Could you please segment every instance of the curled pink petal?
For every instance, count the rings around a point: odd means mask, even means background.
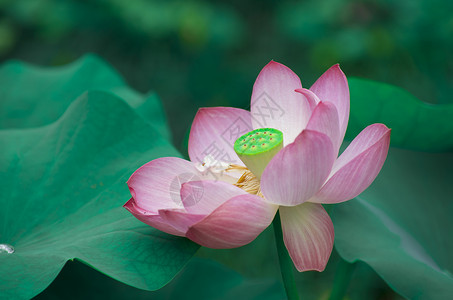
[[[382,124],[372,124],[364,129],[351,143],[348,147],[335,162],[328,180],[318,193],[309,202],[328,203],[337,203],[349,200],[357,196],[365,190],[374,180],[379,173],[386,159],[389,147],[390,139],[390,129]]]
[[[316,105],[320,102],[320,99],[311,91],[308,89],[302,88],[300,89],[296,89],[295,91],[305,96],[309,105],[312,111],[314,109]]]
[[[302,87],[299,77],[287,67],[277,62],[272,61],[264,67],[256,79],[253,89],[251,101],[251,111],[253,127],[255,128],[269,127],[277,129],[284,133],[284,141],[285,145],[291,143],[303,129],[307,123],[310,116],[311,110],[309,103],[305,96],[294,91]]]
[[[219,249],[224,248],[233,248],[245,245],[251,242],[265,229],[270,225],[277,210],[278,206],[267,203],[260,197],[250,194],[236,196],[222,204],[209,215],[199,222],[190,227],[186,235],[190,239],[199,244],[206,247]]]
[[[144,223],[164,232],[174,235],[185,236],[185,230],[181,230],[176,228],[171,225],[158,214],[151,212],[149,212],[137,206],[136,201],[132,198],[123,206],[139,220]]]
[[[339,123],[338,114],[335,105],[329,102],[325,102],[321,101],[317,105],[314,110],[308,123],[306,129],[317,131],[325,134],[329,137],[332,142],[334,149],[334,156],[336,159],[341,144],[339,127]]]
[[[333,248],[334,238],[334,230],[332,222],[329,216],[321,205],[307,202],[294,207],[280,207],[279,211],[281,219],[284,243],[294,264],[299,272],[312,270],[323,271],[327,263]]]
[[[319,189],[325,181],[330,171],[334,161],[333,148],[330,138],[326,135],[316,131],[304,130],[296,139],[292,144],[286,146],[278,153],[274,156],[265,169],[261,178],[261,189],[263,194],[268,201],[278,205],[291,206],[300,204],[312,197]]]
[[[192,162],[199,163],[203,162],[205,157],[209,155],[216,160],[229,163],[233,163],[243,165],[242,161],[237,156],[233,148],[234,143],[241,135],[253,130],[252,126],[250,112],[242,109],[227,107],[213,107],[211,108],[200,108],[196,115],[192,125],[189,137],[189,144],[188,148],[189,156]]]
[[[350,99],[348,83],[346,77],[340,68],[338,63],[327,70],[312,86],[310,90],[318,96],[321,101],[325,101],[332,102],[336,107],[338,112],[340,125],[340,143],[343,140],[346,130],[349,118]]]
[[[193,163],[176,157],[166,157],[156,159],[144,165],[134,172],[127,183],[131,193],[137,204],[141,209],[157,214],[159,209],[180,208],[182,205],[180,194],[181,184],[188,181],[206,179],[195,167]]]
[[[236,196],[247,194],[245,191],[231,184],[220,181],[191,181],[193,182],[188,182],[182,185],[181,194],[182,201],[187,213],[208,215],[226,201]]]

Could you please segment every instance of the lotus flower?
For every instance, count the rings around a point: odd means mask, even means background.
[[[212,248],[230,248],[242,246],[254,240],[272,221],[276,212],[280,213],[284,242],[291,258],[298,271],[314,270],[323,271],[333,249],[334,231],[332,221],[321,204],[339,203],[356,197],[371,184],[379,172],[386,158],[389,146],[390,130],[384,124],[374,124],[367,127],[353,140],[342,154],[337,158],[346,131],[349,115],[349,93],[347,79],[338,65],[334,65],[323,74],[310,89],[304,89],[297,75],[284,65],[271,61],[260,73],[253,87],[250,111],[236,108],[222,107],[200,108],[192,125],[189,140],[189,161],[173,157],[159,158],[144,165],[133,174],[128,182],[132,197],[124,206],[139,220],[167,233],[186,237],[204,246]]]

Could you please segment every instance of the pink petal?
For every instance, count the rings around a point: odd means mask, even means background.
[[[308,123],[306,129],[317,131],[325,134],[329,137],[332,142],[334,149],[334,156],[336,159],[341,144],[339,126],[338,114],[335,105],[329,102],[325,102],[321,101],[317,105],[314,110]]]
[[[180,232],[186,233],[189,227],[203,219],[205,215],[194,214],[188,213],[181,209],[165,209],[159,211],[159,214],[164,221],[169,224]]]
[[[220,181],[191,181],[193,182],[188,182],[182,185],[181,192],[181,197],[185,208],[188,213],[205,215],[209,214],[226,201],[236,196],[248,194],[247,192],[231,184]]]
[[[266,167],[261,178],[261,186],[262,192],[267,200],[275,204],[288,206],[292,206],[300,204],[312,197],[319,189],[325,181],[330,171],[334,161],[333,148],[332,143],[327,135],[319,132],[308,130],[304,130],[296,139],[293,144],[288,145],[281,150],[274,157]]]
[[[277,62],[272,61],[264,67],[256,79],[253,89],[251,101],[251,109],[253,128],[269,127],[278,129],[284,133],[284,141],[285,145],[291,143],[303,129],[307,123],[311,113],[310,104],[304,95],[294,92],[302,87],[299,77],[287,67]]]
[[[224,248],[233,248],[242,246],[251,242],[266,228],[270,225],[277,210],[278,206],[267,203],[260,197],[250,194],[245,194],[234,197],[221,205],[209,215],[201,221],[190,227],[186,235],[190,239],[201,245],[206,247],[219,249]]]
[[[183,207],[180,196],[181,184],[188,181],[206,179],[209,177],[201,175],[195,167],[193,163],[176,157],[165,157],[156,159],[144,165],[134,172],[127,183],[131,193],[137,204],[141,209],[157,214],[159,209],[176,208]]]
[[[334,238],[334,230],[332,222],[329,216],[320,204],[308,203],[304,203],[294,207],[280,207],[280,212],[284,242],[291,258],[297,269],[300,272],[312,270],[323,271],[328,261],[333,248]]]
[[[340,124],[340,141],[342,141],[346,131],[349,117],[350,99],[348,83],[346,77],[340,68],[338,63],[327,70],[313,85],[310,89],[313,92],[318,96],[321,101],[325,101],[332,102],[336,107],[338,112]]]
[[[153,213],[142,209],[138,207],[134,199],[135,198],[131,198],[124,206],[127,210],[133,214],[138,220],[155,228],[162,231],[173,235],[184,236],[185,232],[178,229],[169,224],[158,214]]]
[[[242,161],[238,157],[233,149],[234,143],[240,136],[252,130],[252,126],[250,112],[238,108],[222,107],[214,107],[210,108],[202,108],[198,111],[192,124],[189,139],[189,144],[188,148],[189,156],[192,162],[202,162],[206,156],[210,155],[216,160],[229,163],[233,163],[243,165]]]
[[[186,233],[189,227],[200,221],[205,217],[210,214],[221,205],[236,196],[243,195],[249,195],[247,192],[231,184],[220,181],[190,181],[182,184],[181,191],[181,198],[185,209],[171,209],[159,210],[159,213],[164,220],[175,228]]]
[[[309,202],[328,203],[337,203],[349,200],[357,196],[365,190],[374,180],[380,171],[387,156],[390,140],[390,129],[382,124],[372,124],[363,130],[351,143],[348,147],[335,162],[328,180],[319,192]]]

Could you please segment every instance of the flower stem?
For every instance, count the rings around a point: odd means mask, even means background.
[[[335,276],[332,291],[329,300],[342,300],[346,294],[348,286],[355,268],[356,263],[350,263],[340,258]]]
[[[276,215],[273,221],[273,225],[276,243],[280,266],[283,282],[288,300],[299,300],[299,297],[297,289],[294,278],[293,269],[293,264],[291,259],[284,244],[283,237],[281,222],[279,211],[277,211]]]

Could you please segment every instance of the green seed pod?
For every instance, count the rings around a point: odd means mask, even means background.
[[[277,129],[269,128],[259,128],[261,129],[256,129],[238,138],[234,144],[234,149],[239,157],[253,174],[260,180],[263,171],[274,155],[278,153],[283,146],[283,133]]]

